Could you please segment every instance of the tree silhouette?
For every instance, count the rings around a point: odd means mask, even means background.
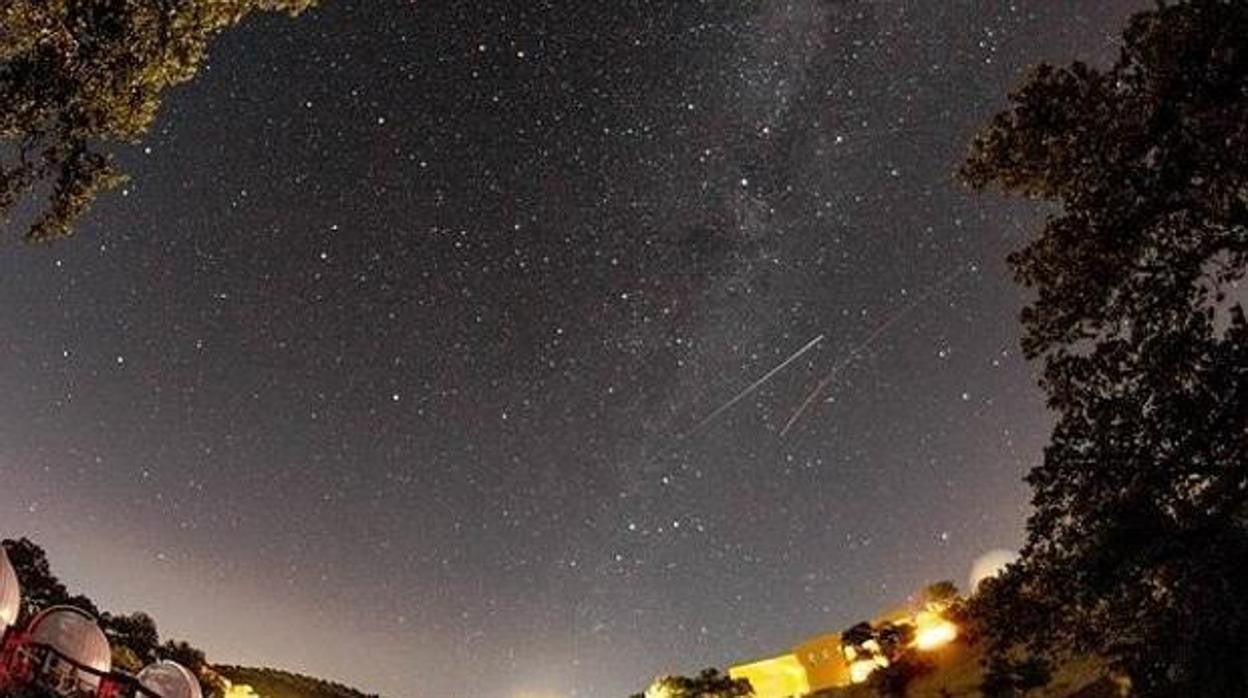
[[[749,698],[755,694],[748,680],[744,679],[734,679],[714,668],[708,668],[699,673],[696,677],[671,676],[659,678],[646,693],[636,694],[631,698]]]
[[[870,660],[876,664],[865,685],[875,695],[889,697],[905,696],[909,685],[919,676],[932,670],[934,666],[914,651],[915,628],[910,624],[885,621],[874,625],[864,621],[844,630],[841,635],[842,647],[852,650],[854,661]],[[934,602],[943,602],[956,596],[956,588],[949,581],[929,585],[922,594]]]
[[[38,545],[26,538],[0,540],[16,573],[22,590],[23,603],[18,624],[24,624],[39,611],[52,606],[69,605],[86,611],[94,616],[98,616],[100,612],[97,606],[85,596],[70,594],[65,585],[53,574],[45,551]]]
[[[944,580],[926,586],[919,592],[919,600],[925,604],[932,604],[940,606],[949,606],[958,602],[960,598],[957,586],[952,581]]]
[[[854,648],[864,653],[869,653],[863,648],[867,642],[876,639],[876,632],[872,625],[868,622],[862,621],[849,628],[842,632],[841,641],[843,645]]]
[[[23,593],[23,605],[20,623],[24,624],[40,610],[56,605],[71,605],[86,611],[98,618],[113,650],[114,657],[123,668],[136,670],[158,659],[168,659],[176,661],[201,675],[207,665],[205,652],[183,641],[167,641],[162,644],[155,620],[143,612],[121,615],[102,612],[92,600],[83,595],[71,594],[63,583],[53,574],[45,550],[27,538],[1,541],[17,574]]]
[[[1049,683],[1052,677],[1051,668],[1044,660],[1036,657],[1014,657],[1002,652],[988,656],[981,690],[985,698],[1013,698],[1026,695],[1028,691],[1042,687]]]
[[[161,659],[176,661],[198,675],[205,697],[218,698],[225,692],[225,680],[252,685],[265,698],[378,698],[340,684],[273,669],[230,666],[210,666],[204,651],[184,641],[166,640],[162,644],[155,619],[143,612],[121,615],[101,612],[88,597],[71,594],[53,573],[45,551],[27,538],[0,541],[14,567],[23,588],[23,624],[41,609],[56,605],[73,605],[97,616],[113,650],[114,667],[135,673],[151,662]],[[9,687],[0,692],[2,698],[47,698],[44,691],[36,687]],[[741,694],[724,693],[724,697],[738,698]]]
[[[154,619],[142,611],[127,615],[119,615],[105,614],[101,620],[101,626],[115,651],[121,648],[125,648],[139,668],[157,659],[157,651],[160,645],[160,636]],[[119,653],[130,658],[127,653]]]
[[[251,685],[258,695],[268,698],[377,698],[376,694],[366,694],[338,683],[275,669],[221,665],[213,668],[235,684]]]
[[[0,4],[0,143],[5,144],[0,161],[0,222],[7,218],[20,203],[40,189],[50,189],[46,203],[38,206],[25,237],[31,241],[43,241],[72,234],[74,225],[102,192],[116,187],[125,179],[112,157],[101,150],[104,145],[135,141],[150,129],[167,89],[194,78],[212,38],[255,12],[279,10],[297,14],[316,0],[11,0]]]
[[[1105,72],[1081,64],[1038,67],[976,141],[961,174],[974,188],[996,187],[1056,205],[1035,239],[1009,259],[1018,281],[1036,294],[1022,315],[1025,354],[1043,366],[1042,385],[1058,421],[1042,463],[1028,475],[1034,505],[1020,562],[989,595],[998,650],[1024,645],[1051,658],[1068,652],[1094,652],[1131,678],[1137,695],[1238,695],[1248,680],[1248,472],[1248,328],[1243,311],[1245,268],[1248,256],[1248,3],[1224,0],[1192,0],[1139,14],[1130,21],[1119,60]]]
[[[173,661],[187,668],[198,678],[206,696],[218,698],[223,693],[224,689],[219,680],[219,675],[208,662],[207,656],[205,652],[185,641],[168,640],[163,644],[154,648],[154,655],[157,659]]]
[[[206,653],[184,641],[169,640],[155,650],[157,655],[160,659],[174,661],[198,675],[202,673],[207,664]]]

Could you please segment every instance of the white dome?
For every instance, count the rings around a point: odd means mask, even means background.
[[[147,666],[136,677],[142,686],[163,698],[202,698],[202,692],[200,684],[192,672],[178,663],[170,661],[160,661]]]
[[[15,571],[10,562],[4,549],[0,546],[0,633],[16,623],[20,611],[21,597],[20,587]]]
[[[973,562],[969,577],[970,592],[974,593],[978,588],[979,584],[985,580],[999,575],[1012,563],[1018,559],[1018,554],[1014,551],[1003,549],[990,550],[982,555]]]
[[[29,639],[31,643],[49,646],[65,657],[80,665],[107,674],[111,669],[111,651],[107,638],[94,619],[87,613],[79,609],[67,606],[56,606],[43,611],[30,622]]]

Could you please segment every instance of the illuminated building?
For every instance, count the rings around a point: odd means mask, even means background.
[[[839,634],[816,636],[787,653],[773,657],[730,667],[728,673],[734,679],[748,679],[758,698],[788,698],[802,696],[816,691],[848,685],[850,681],[850,671],[842,651]]]
[[[839,634],[829,634],[811,638],[797,647],[793,652],[804,668],[812,691],[847,685],[850,681],[849,667],[841,651],[841,639]]]
[[[843,645],[840,634],[829,634],[812,638],[787,653],[730,667],[728,672],[733,679],[748,679],[758,698],[793,698],[824,690],[865,682],[876,670],[890,666],[890,662],[875,639],[869,639],[857,647]],[[894,609],[875,619],[875,625],[888,623],[913,627],[914,635],[910,646],[920,652],[934,651],[947,645],[958,637],[958,627],[944,617],[945,607],[939,604],[928,604],[916,613],[911,606]]]
[[[804,667],[794,654],[790,653],[731,667],[727,670],[731,678],[748,680],[757,698],[788,698],[805,695],[813,690]]]

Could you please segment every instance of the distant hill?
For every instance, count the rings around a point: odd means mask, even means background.
[[[907,698],[977,698],[983,695],[979,689],[982,678],[981,661],[983,657],[979,649],[960,643],[956,643],[934,654],[933,658],[935,666],[933,671],[916,679],[908,688]],[[1034,698],[1114,698],[1119,695],[1116,685],[1106,678],[1106,670],[1094,660],[1085,659],[1068,662],[1056,670],[1049,684],[1028,694]]]
[[[980,663],[984,655],[976,648],[960,641],[927,656],[932,663],[931,670],[922,674],[906,687],[905,698],[982,698],[983,694],[979,689],[983,677]],[[1105,669],[1093,660],[1079,660],[1068,663],[1056,670],[1049,685],[1026,694],[1031,698],[1116,698],[1121,695],[1115,683],[1107,678]],[[823,691],[815,694],[816,698],[877,698],[880,694],[866,684]]]
[[[250,686],[263,698],[379,698],[374,694],[367,694],[341,684],[281,670],[266,668],[246,667],[227,665],[214,665],[213,670],[235,684],[245,684]]]

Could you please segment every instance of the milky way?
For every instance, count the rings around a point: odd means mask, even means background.
[[[1003,105],[1007,89],[1037,60],[1106,62],[1134,1],[422,2],[329,0],[302,18],[265,17],[224,36],[196,82],[171,94],[153,135],[122,155],[133,178],[124,193],[102,200],[75,239],[37,250],[10,243],[0,253],[0,534],[35,537],[70,583],[113,610],[144,609],[221,661],[275,665],[326,676],[392,696],[622,696],[662,671],[690,672],[786,648],[808,635],[839,630],[936,579],[962,580],[981,552],[1018,544],[1027,507],[1022,474],[1040,455],[1050,422],[1017,346],[1019,293],[1001,259],[1039,218],[1030,206],[965,193],[952,176],[973,131]],[[700,429],[690,429],[818,335],[825,339]]]

